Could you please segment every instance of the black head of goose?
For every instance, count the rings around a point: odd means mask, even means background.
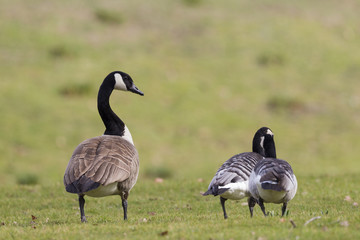
[[[140,95],[144,95],[134,84],[132,79],[128,74],[118,71],[109,73],[99,88],[98,97],[98,110],[106,129],[103,135],[85,140],[76,147],[71,157],[65,172],[63,181],[67,192],[78,194],[79,198],[81,221],[86,223],[86,218],[84,213],[85,195],[96,197],[102,197],[112,195],[120,195],[124,212],[124,219],[127,220],[127,200],[130,190],[135,184],[138,176],[139,168],[139,158],[130,133],[128,129],[124,123],[112,110],[109,103],[109,98],[113,90],[129,91]]]
[[[227,199],[238,200],[248,196],[248,204],[251,216],[253,215],[253,209],[256,203],[255,199],[251,197],[248,187],[249,176],[256,163],[265,157],[276,157],[275,145],[272,131],[266,127],[262,127],[255,133],[252,144],[253,152],[246,152],[235,155],[226,161],[218,170],[210,183],[207,191],[202,195],[213,195],[215,196],[220,195],[220,201],[223,211],[225,220],[228,217],[225,209],[225,202]]]
[[[295,196],[297,189],[297,180],[289,163],[283,160],[274,158],[265,158],[257,163],[254,168],[250,176],[249,185],[250,191],[253,198],[255,198],[261,209],[264,215],[266,216],[264,202],[269,203],[283,203],[282,210],[282,216],[284,216],[287,207],[287,203]]]

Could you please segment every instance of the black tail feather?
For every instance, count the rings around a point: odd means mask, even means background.
[[[66,191],[71,193],[75,193],[79,194],[87,192],[91,190],[95,189],[100,186],[100,183],[95,182],[93,181],[89,178],[84,175],[77,180],[66,186]]]
[[[220,188],[222,189],[218,189],[217,194],[218,195],[220,195],[224,193],[231,188]]]
[[[213,195],[212,190],[211,188],[210,190],[209,190],[202,194],[203,196],[212,195]]]
[[[210,195],[214,195],[215,196],[220,195],[224,193],[231,188],[220,188],[216,185],[214,186],[212,186],[209,190],[202,194],[204,196]]]

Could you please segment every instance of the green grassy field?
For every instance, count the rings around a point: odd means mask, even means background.
[[[336,1],[219,1],[187,0],[146,2],[140,1],[48,1],[0,0],[0,182],[0,239],[94,239],[106,236],[110,239],[356,239],[360,237],[359,200],[360,162],[358,158],[360,123],[360,14],[360,2],[354,0]],[[96,109],[96,95],[103,78],[112,70],[121,70],[130,74],[139,88],[145,93],[144,97],[115,91],[111,99],[112,108],[128,125],[140,155],[141,166],[139,179],[129,198],[129,221],[123,222],[120,197],[86,198],[87,224],[81,224],[76,196],[66,193],[62,184],[62,177],[73,150],[82,140],[103,134],[104,128]],[[299,181],[298,193],[289,204],[289,215],[283,219],[279,217],[280,205],[265,205],[272,215],[265,219],[257,206],[254,218],[250,219],[247,207],[240,201],[227,202],[229,219],[224,221],[218,198],[201,196],[219,166],[234,154],[251,150],[251,140],[256,130],[263,126],[270,127],[275,134],[278,157],[290,162]],[[307,220],[318,216],[322,217],[304,226]],[[155,177],[163,177],[164,183],[155,183]]]

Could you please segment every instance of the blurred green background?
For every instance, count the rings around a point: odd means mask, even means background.
[[[97,112],[96,101],[98,87],[109,72],[119,70],[129,73],[145,96],[115,91],[111,98],[112,109],[125,121],[131,132],[141,160],[140,179],[160,177],[178,179],[189,178],[210,181],[218,167],[233,154],[251,150],[252,137],[258,128],[268,125],[275,134],[278,157],[289,161],[298,176],[360,173],[360,162],[358,158],[360,119],[360,2],[355,0],[331,1],[248,1],[183,0],[131,1],[78,1],[0,0],[0,17],[0,181],[4,184],[62,183],[63,173],[74,149],[82,140],[103,134],[104,126]]]

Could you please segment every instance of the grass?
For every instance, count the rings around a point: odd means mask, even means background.
[[[309,238],[328,239],[344,239],[344,236],[356,239],[359,235],[360,221],[357,206],[354,206],[354,200],[359,198],[359,191],[356,187],[356,182],[360,180],[358,175],[345,175],[340,177],[324,176],[299,177],[300,187],[296,197],[288,204],[289,214],[285,217],[280,219],[281,205],[265,204],[270,216],[266,218],[262,215],[260,208],[256,206],[253,218],[250,218],[247,206],[243,206],[246,201],[226,201],[229,219],[224,220],[218,197],[204,197],[199,194],[208,187],[206,182],[195,179],[180,181],[171,180],[158,183],[144,179],[140,179],[139,183],[132,191],[129,201],[129,220],[125,222],[122,218],[121,201],[118,196],[99,199],[95,198],[86,198],[85,210],[89,222],[83,225],[80,220],[76,195],[64,193],[62,184],[4,187],[2,191],[4,196],[1,200],[1,205],[8,208],[1,208],[2,224],[2,239],[19,238],[25,236],[29,239],[71,239],[87,238],[96,239],[100,237],[130,239],[156,239],[162,237],[172,239],[287,239]],[[305,225],[306,221],[318,216],[322,217]],[[295,222],[295,229],[290,221]]]
[[[0,0],[0,110],[0,171],[1,191],[0,238],[54,239],[107,237],[111,238],[146,239],[160,238],[179,239],[238,239],[290,239],[359,238],[359,208],[352,204],[359,202],[359,193],[355,184],[359,181],[360,163],[357,159],[359,143],[357,135],[360,130],[360,81],[360,32],[358,28],[360,5],[355,1],[327,1],[326,6],[321,2],[257,1],[191,1],[187,0],[151,2],[133,1],[125,3],[112,0],[102,1],[48,1]],[[115,92],[110,100],[114,110],[128,125],[140,155],[141,166],[139,181],[130,195],[129,222],[122,222],[118,197],[99,199],[87,198],[86,212],[89,217],[89,224],[80,224],[76,197],[63,191],[62,179],[68,160],[77,144],[86,138],[101,135],[104,129],[96,108],[96,94],[102,79],[112,70],[121,70],[130,74],[139,88],[145,93],[145,97]],[[299,192],[289,206],[289,215],[280,222],[278,205],[266,206],[275,216],[263,219],[258,208],[253,219],[249,219],[247,207],[228,201],[229,221],[223,221],[218,199],[200,197],[199,192],[204,191],[216,170],[225,160],[237,153],[251,150],[252,135],[261,126],[269,126],[274,132],[279,157],[290,162],[299,180]],[[303,227],[306,221],[317,216],[322,217]],[[155,183],[156,176],[165,178],[164,183]],[[290,219],[298,226],[293,229]],[[352,199],[345,201],[347,195]]]

